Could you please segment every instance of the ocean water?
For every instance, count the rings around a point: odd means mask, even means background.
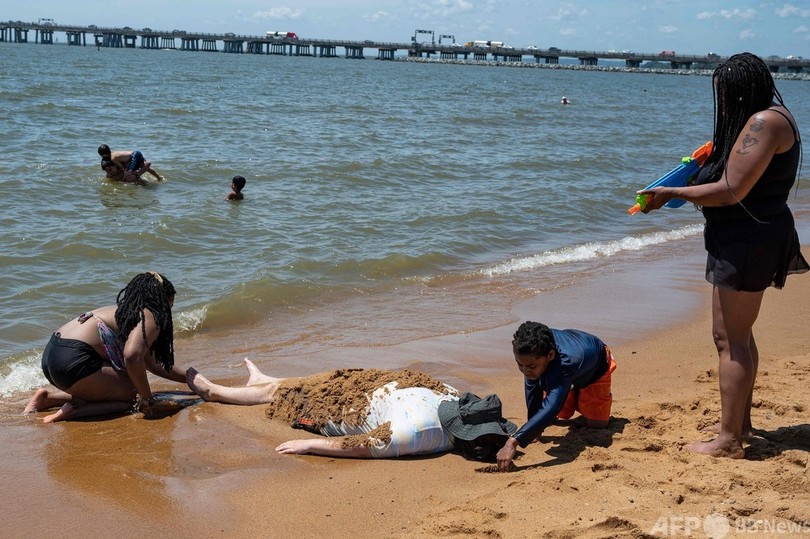
[[[256,55],[0,43],[0,270],[0,398],[18,395],[46,382],[38,367],[41,350],[54,328],[86,309],[113,303],[117,293],[135,273],[156,269],[171,279],[178,291],[174,314],[180,349],[184,338],[207,333],[265,339],[265,352],[308,353],[336,346],[376,346],[497,326],[508,303],[656,259],[701,242],[702,218],[691,206],[628,217],[636,190],[665,173],[712,136],[711,78],[704,76],[662,75]],[[138,187],[104,179],[96,149],[101,142],[117,149],[140,149],[167,181]],[[800,126],[810,126],[807,81],[777,81]],[[791,203],[800,225],[808,221],[810,196],[802,185]],[[223,200],[236,173],[247,177],[244,201],[232,203]],[[202,365],[215,365],[221,358],[199,358]],[[564,94],[572,100],[570,107],[558,104]]]

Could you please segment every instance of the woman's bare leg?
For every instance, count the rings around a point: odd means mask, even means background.
[[[64,404],[58,411],[43,418],[44,423],[48,423],[84,417],[96,416],[133,411],[133,402],[111,401],[105,402],[89,402],[79,406],[75,406],[71,403]]]
[[[750,342],[750,346],[752,357],[754,364],[754,374],[752,386],[748,396],[743,421],[742,435],[744,441],[749,441],[754,438],[753,426],[751,418],[751,413],[753,393],[753,386],[756,380],[758,370],[759,358],[758,348],[752,334]],[[718,421],[718,423],[702,428],[701,432],[713,434],[719,434],[721,430],[721,425]]]
[[[100,402],[117,401],[126,403],[130,407],[135,397],[135,389],[124,372],[120,373],[109,367],[104,367],[100,370],[76,382],[66,391],[54,388],[40,388],[31,399],[25,408],[23,413],[29,413],[45,410],[56,407],[65,408],[46,417],[46,422],[58,421],[67,417],[76,416],[76,410],[84,406],[86,402]],[[91,414],[82,412],[83,417]]]
[[[722,413],[721,411],[720,433],[714,440],[689,444],[687,448],[698,453],[735,458],[742,458],[745,454],[742,446],[744,429],[746,418],[750,429],[750,405],[758,364],[758,352],[752,333],[752,327],[758,315],[764,292],[741,292],[715,287],[713,291],[713,332],[719,358],[719,375]]]
[[[273,382],[261,385],[250,385],[242,387],[229,387],[216,384],[211,382],[193,368],[189,368],[186,373],[188,386],[198,395],[206,401],[244,405],[267,404],[271,401],[279,385],[280,379]]]

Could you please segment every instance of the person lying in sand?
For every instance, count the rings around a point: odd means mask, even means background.
[[[525,447],[539,436],[543,430],[557,419],[570,419],[577,410],[582,415],[586,426],[600,428],[608,427],[612,401],[611,380],[616,364],[607,346],[597,337],[580,330],[568,329],[564,330],[552,329],[541,323],[528,321],[521,324],[513,336],[513,354],[519,370],[524,376],[524,388],[529,420],[506,443],[497,456],[498,466],[502,471],[510,468],[518,445]]]
[[[299,378],[276,378],[264,375],[250,360],[244,359],[250,376],[244,387],[229,387],[212,383],[193,368],[187,371],[187,381],[190,388],[206,401],[245,405],[268,404],[267,412],[268,418],[288,421],[294,426],[326,437],[289,440],[274,449],[281,454],[308,454],[339,457],[370,458],[391,458],[409,455],[426,455],[456,450],[469,460],[494,463],[496,453],[517,429],[516,425],[503,418],[501,400],[494,394],[481,398],[469,392],[458,394],[457,390],[422,373],[408,370],[346,369]]]

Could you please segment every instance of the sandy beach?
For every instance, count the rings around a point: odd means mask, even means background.
[[[284,440],[310,435],[265,418],[264,406],[242,407],[208,403],[192,405],[172,416],[151,422],[132,415],[109,420],[43,425],[37,418],[16,416],[12,407],[24,405],[23,397],[3,410],[2,463],[5,537],[39,537],[56,532],[68,537],[463,537],[656,537],[793,536],[810,533],[810,392],[810,346],[804,331],[810,321],[810,278],[792,276],[783,291],[768,290],[755,332],[762,357],[752,410],[756,433],[742,462],[690,454],[682,446],[707,437],[699,429],[718,420],[720,411],[716,356],[709,329],[708,285],[701,280],[699,257],[693,279],[658,297],[625,297],[619,285],[630,277],[615,275],[518,303],[511,312],[514,319],[541,318],[555,327],[578,327],[603,335],[619,364],[613,380],[614,403],[610,428],[601,431],[557,424],[519,454],[516,471],[500,474],[451,453],[429,457],[370,461],[278,455],[272,449]],[[427,339],[379,349],[337,349],[327,358],[307,358],[296,365],[263,361],[251,346],[202,336],[178,344],[179,363],[191,365],[196,354],[213,353],[236,365],[247,354],[263,369],[283,376],[314,373],[313,366],[406,367],[422,370],[461,389],[501,395],[506,416],[520,425],[525,418],[521,378],[513,364],[509,345],[514,323],[484,331]],[[667,303],[677,293],[688,310],[652,331],[626,331],[637,317],[649,319],[650,305]],[[229,386],[245,383],[245,369],[235,365],[230,376],[211,377]],[[595,297],[594,289],[611,291]]]

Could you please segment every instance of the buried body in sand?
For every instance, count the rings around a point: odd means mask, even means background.
[[[269,404],[268,417],[292,422],[293,426],[328,437],[341,436],[342,440],[302,439],[285,442],[275,449],[281,454],[309,454],[366,458],[379,458],[438,453],[456,449],[470,460],[497,462],[498,471],[511,471],[518,446],[525,447],[537,439],[545,428],[557,420],[570,418],[576,410],[581,412],[587,426],[603,428],[608,426],[612,399],[609,382],[616,363],[600,338],[579,330],[553,330],[541,323],[525,322],[514,335],[513,348],[518,366],[524,377],[529,421],[520,429],[502,417],[501,401],[495,394],[481,399],[470,393],[459,395],[455,389],[424,374],[408,370],[392,371],[349,369],[302,378],[284,379],[267,376],[245,358],[250,377],[244,387],[228,387],[212,383],[192,368],[187,371],[187,381],[190,388],[206,401],[245,405]]]
[[[503,447],[508,437],[517,430],[517,426],[502,417],[501,402],[496,394],[480,398],[470,393],[459,394],[455,389],[420,372],[408,370],[345,369],[299,378],[276,378],[265,375],[249,360],[244,359],[250,377],[244,387],[228,387],[212,383],[194,369],[188,369],[187,380],[190,388],[206,401],[245,405],[268,404],[267,413],[269,418],[290,422],[294,427],[325,436],[324,438],[290,440],[276,447],[277,452],[283,454],[302,454],[362,458],[389,458],[410,455],[425,455],[457,450],[467,459],[494,463],[496,453]]]

